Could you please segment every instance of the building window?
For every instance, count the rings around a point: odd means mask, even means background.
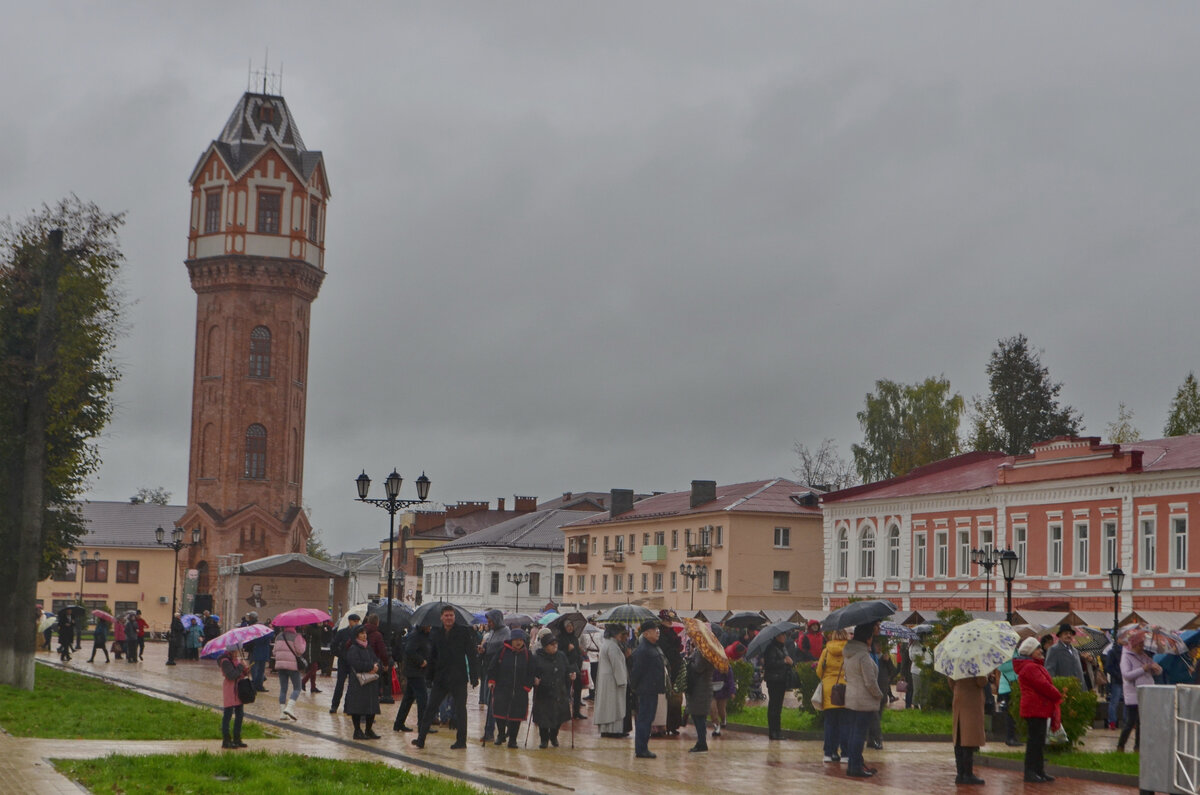
[[[958,560],[957,570],[960,577],[969,577],[971,573],[970,569],[971,561],[971,534],[969,529],[967,530],[960,530],[957,532],[958,544],[957,556]]]
[[[699,575],[696,580],[698,590],[708,590],[709,586],[708,575],[708,567],[701,567],[699,571]]]
[[[1018,557],[1018,563],[1017,574],[1022,576],[1027,574],[1027,525],[1016,525],[1013,530],[1014,538],[1014,548],[1015,553]]]
[[[657,546],[665,546],[665,531],[657,531],[654,535],[654,544]]]
[[[432,594],[432,575],[427,573],[424,577],[424,588],[423,590],[425,594]]]
[[[1048,526],[1048,541],[1049,545],[1048,554],[1047,573],[1051,575],[1061,575],[1063,571],[1063,529],[1061,524],[1055,523]]]
[[[989,527],[987,528],[980,528],[978,531],[979,547],[990,552],[994,546],[994,530]]]
[[[579,574],[581,575],[577,575],[577,591],[581,594],[585,592],[585,575]]]
[[[1187,570],[1187,517],[1172,517],[1172,566],[1173,570],[1182,572]]]
[[[1141,533],[1141,569],[1143,573],[1155,573],[1156,557],[1156,523],[1154,519],[1144,519],[1140,521]]]
[[[714,547],[723,547],[723,526],[716,526],[714,529]]]
[[[220,219],[221,211],[222,193],[220,189],[206,191],[205,196],[205,219],[204,230],[205,234],[212,234],[220,231]]]
[[[528,588],[528,595],[533,596],[540,596],[540,573],[536,572],[529,573]]]
[[[917,533],[913,535],[914,543],[914,576],[919,577],[927,577],[927,538],[925,533]]]
[[[642,543],[643,547],[650,545],[650,533],[643,533]]]
[[[113,606],[114,614],[120,616],[132,611],[137,611],[138,607],[138,602],[134,601],[115,601]]]
[[[678,550],[678,530],[671,530],[671,550]]]
[[[948,577],[948,531],[937,531],[935,534],[935,577]]]
[[[630,572],[627,576],[627,591],[631,593],[634,592],[634,574]]]
[[[1090,556],[1089,524],[1085,522],[1076,522],[1074,526],[1075,541],[1074,552],[1074,570],[1077,575],[1085,575],[1089,574]]]
[[[571,595],[574,591],[574,582],[573,578],[567,578],[567,593]]]
[[[312,243],[318,243],[318,234],[320,210],[320,201],[314,198],[310,200],[310,207],[308,237]]]
[[[86,562],[84,573],[84,581],[91,583],[104,583],[108,582],[108,560],[91,560]]]
[[[722,570],[716,569],[714,572],[714,591],[722,591]]]
[[[613,578],[613,589],[614,593],[620,593],[622,589],[621,587],[622,583],[622,575],[615,575]]]
[[[260,424],[252,424],[247,428],[245,442],[244,478],[251,479],[264,479],[266,468],[267,434],[265,427]]]
[[[836,574],[837,578],[842,579],[848,578],[848,559],[849,549],[847,529],[843,528],[838,531],[837,542]]]
[[[139,561],[133,560],[117,560],[116,583],[139,583]]]
[[[615,539],[615,552],[624,552],[624,536],[617,536]]]
[[[596,575],[592,574],[594,575],[590,575],[590,592],[595,594],[596,590]]]
[[[677,573],[673,570],[670,574],[670,590],[673,592],[677,590]]]
[[[270,378],[271,360],[271,332],[266,326],[258,326],[251,331],[250,342],[249,376],[253,378]]]
[[[601,593],[608,593],[608,575],[601,575]],[[616,578],[619,579],[619,576]]]
[[[648,592],[648,583],[649,581],[647,573],[642,573],[641,578],[641,588],[642,592]]]
[[[790,572],[786,571],[773,571],[772,586],[774,591],[789,591]]]
[[[900,531],[897,526],[893,525],[888,529],[887,541],[888,545],[887,552],[887,577],[892,578],[898,578],[900,566]]]
[[[593,556],[597,554],[598,541],[596,537],[592,537],[592,548],[591,552]]]
[[[1113,521],[1105,521],[1102,525],[1102,550],[1101,569],[1102,573],[1110,572],[1117,564],[1117,523]]]
[[[774,527],[774,548],[790,548],[790,528],[784,527]]]
[[[636,553],[635,534],[631,533],[629,536],[629,551],[632,555],[635,551]]]
[[[257,232],[261,234],[279,234],[280,230],[281,210],[281,192],[258,189],[257,194]]]
[[[59,582],[75,582],[77,579],[77,563],[74,561],[65,561],[52,571],[52,581]]]
[[[867,527],[860,533],[860,560],[858,578],[875,578],[875,534],[874,529]]]
[[[653,578],[653,590],[656,592],[663,592],[663,572],[655,572]]]
[[[555,573],[553,585],[555,596],[561,596],[563,593],[563,573]]]
[[[490,593],[494,595],[499,594],[500,588],[500,571],[494,571],[490,573]]]

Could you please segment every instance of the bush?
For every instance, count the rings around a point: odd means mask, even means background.
[[[744,660],[738,660],[732,662],[736,688],[735,692],[728,705],[728,712],[737,712],[744,708],[748,696],[753,686],[754,669],[752,664]]]
[[[1084,691],[1075,677],[1054,677],[1053,684],[1065,695],[1061,705],[1062,724],[1068,736],[1070,748],[1077,745],[1088,732],[1094,719],[1098,699],[1095,693]],[[1026,723],[1020,717],[1020,688],[1014,684],[1008,709],[1016,724],[1019,737],[1024,740],[1026,736]]]
[[[815,671],[815,663],[803,662],[796,665],[799,676],[799,686],[795,692],[798,699],[800,712],[817,712],[811,703],[811,697],[822,682]]]

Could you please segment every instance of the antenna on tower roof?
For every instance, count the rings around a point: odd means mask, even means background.
[[[282,62],[279,72],[270,72],[267,66],[267,60],[269,56],[269,49],[264,49],[264,67],[260,70],[253,70],[252,63],[248,67],[248,80],[247,91],[253,91],[256,86],[257,79],[261,77],[261,93],[265,95],[271,94],[280,95],[282,91]]]

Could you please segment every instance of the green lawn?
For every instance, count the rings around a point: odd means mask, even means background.
[[[884,710],[882,721],[882,729],[885,734],[951,734],[951,716],[949,712],[928,712],[916,710]],[[794,709],[784,709],[781,716],[781,726],[782,730],[807,731],[818,731],[815,714]],[[760,727],[767,727],[766,706],[748,706],[739,712],[728,714],[729,722]]]
[[[35,689],[31,692],[0,685],[0,725],[14,736],[27,737],[74,739],[148,740],[220,739],[220,712],[151,697],[86,676],[39,664],[36,670]],[[245,721],[243,728],[243,739],[260,739],[269,735],[254,721]],[[220,683],[214,679],[214,690]]]
[[[1046,764],[1095,770],[1135,776],[1139,775],[1139,754],[1135,752],[1130,753],[1110,752],[1057,752],[1047,749],[1045,759]],[[1012,759],[1024,759],[1024,752],[984,752],[985,755]]]
[[[275,754],[243,750],[166,756],[113,756],[87,760],[51,760],[56,769],[93,793],[133,795],[140,793],[244,793],[253,792],[334,795],[338,793],[419,793],[423,795],[476,795],[481,791],[468,785],[426,775],[417,775],[376,762],[351,762],[316,758],[293,754]]]

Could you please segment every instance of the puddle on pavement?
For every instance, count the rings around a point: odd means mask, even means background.
[[[482,768],[489,772],[509,777],[545,785],[551,786],[564,791],[575,792],[574,788],[563,785],[557,782],[533,776],[525,775],[508,770],[488,767]]]

